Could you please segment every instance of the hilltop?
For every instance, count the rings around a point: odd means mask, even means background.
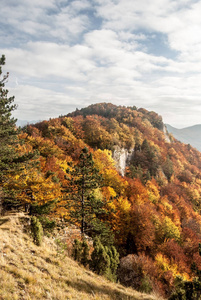
[[[45,237],[42,246],[38,247],[33,242],[29,233],[29,216],[21,212],[22,213],[12,213],[0,218],[0,249],[1,253],[0,260],[0,299],[4,300],[13,299],[21,299],[25,300],[32,299],[73,299],[77,300],[86,299],[109,299],[113,300],[117,299],[144,300],[155,300],[160,299],[156,296],[146,295],[125,287],[119,284],[115,284],[108,281],[104,278],[95,274],[79,265],[65,254],[61,253],[53,238]]]

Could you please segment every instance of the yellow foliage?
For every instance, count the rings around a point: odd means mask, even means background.
[[[72,162],[72,158],[68,156],[67,156],[65,160],[61,159],[58,159],[57,157],[56,162],[61,169],[65,172],[69,166],[68,167],[68,162]]]
[[[93,195],[95,198],[96,199],[104,200],[103,199],[103,193],[102,195],[101,190],[99,187],[94,190],[93,191]]]
[[[170,263],[169,259],[160,253],[158,253],[155,258],[156,262],[160,269],[166,272],[167,271],[171,271],[174,277],[178,276],[176,275],[182,275],[178,272],[178,268],[176,264],[170,264]]]
[[[170,218],[166,216],[163,221],[162,224],[161,229],[163,236],[163,238],[167,239],[171,239],[172,238],[176,240],[177,241],[181,240],[180,239],[180,231],[178,227],[174,224]]]
[[[155,258],[157,264],[161,270],[165,272],[170,271],[171,271],[174,278],[176,278],[176,276],[180,276],[184,279],[182,280],[189,280],[190,278],[188,274],[184,272],[180,272],[176,263],[171,263],[169,259],[164,255],[163,255],[160,253],[158,253]]]
[[[107,150],[101,150],[99,149],[95,151],[93,156],[95,164],[95,166],[99,169],[100,173],[103,177],[105,186],[109,186],[116,192],[114,193],[123,194],[125,190],[125,189],[128,184],[119,174],[115,167],[115,163],[111,155],[111,151]]]
[[[156,185],[157,184],[154,184],[153,180],[149,181],[151,180],[147,181],[146,185],[149,198],[150,201],[154,203],[157,203],[158,202],[160,198],[160,194],[158,189]]]
[[[127,198],[122,197],[118,197],[120,198],[114,200],[113,202],[108,205],[111,209],[114,209],[114,213],[112,213],[110,221],[113,229],[118,232],[119,232],[119,239],[122,240],[126,237],[126,233],[130,230],[129,229],[130,211],[131,205]]]
[[[17,198],[23,202],[26,203],[36,203],[39,205],[45,204],[45,203],[50,201],[57,200],[61,197],[60,186],[59,184],[51,181],[51,178],[44,178],[44,177],[42,173],[38,173],[37,170],[32,169],[32,172],[30,172],[25,169],[23,169],[20,174],[16,175],[10,182],[9,184],[16,190],[18,190],[18,193]]]
[[[111,200],[109,199],[116,197],[117,195],[113,188],[109,186],[104,187],[102,188],[102,192],[103,198],[104,196],[107,200]]]

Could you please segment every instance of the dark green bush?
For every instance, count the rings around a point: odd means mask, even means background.
[[[56,223],[55,220],[50,220],[49,218],[41,216],[38,217],[38,218],[40,222],[42,225],[43,229],[45,233],[48,232],[52,232],[55,227],[56,227]]]
[[[110,260],[110,268],[109,273],[107,277],[109,279],[112,281],[116,282],[117,278],[116,272],[119,264],[119,254],[114,246],[110,247],[112,248],[105,247],[106,250]]]
[[[72,251],[72,255],[73,259],[79,262],[81,262],[81,258],[82,248],[81,242],[77,239],[75,239],[74,242]]]
[[[96,237],[94,240],[94,249],[91,256],[90,266],[91,270],[98,274],[102,275],[106,275],[109,273],[110,265],[110,259],[105,248],[101,243],[99,239]]]
[[[32,216],[31,219],[31,231],[33,238],[35,244],[39,246],[42,244],[43,233],[43,229],[41,224],[39,220],[34,216]]]
[[[83,241],[81,245],[82,249],[81,254],[81,264],[85,266],[87,266],[87,265],[89,261],[89,247],[86,241]]]

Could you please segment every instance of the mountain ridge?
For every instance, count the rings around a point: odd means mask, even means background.
[[[183,129],[178,129],[168,124],[165,124],[169,133],[173,134],[174,137],[178,140],[186,144],[190,144],[194,147],[200,151],[201,151],[201,124],[197,124],[189,127],[181,128]]]

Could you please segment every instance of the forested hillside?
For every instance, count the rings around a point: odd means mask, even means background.
[[[23,202],[52,205],[51,215],[63,217],[80,226],[81,215],[73,215],[69,211],[77,211],[82,205],[72,194],[69,189],[69,182],[72,183],[73,169],[79,163],[82,150],[87,147],[93,158],[94,164],[103,180],[93,188],[93,198],[96,204],[101,201],[101,214],[97,211],[88,212],[91,203],[85,203],[87,212],[85,221],[86,231],[91,236],[95,235],[98,221],[114,234],[114,243],[122,258],[132,253],[128,258],[133,266],[136,279],[127,283],[125,278],[120,279],[126,284],[130,284],[139,291],[145,281],[150,290],[155,289],[165,296],[169,296],[174,288],[174,282],[178,276],[184,280],[190,280],[198,274],[191,267],[193,262],[201,269],[201,260],[198,250],[201,234],[200,198],[201,194],[201,154],[189,145],[185,145],[173,139],[170,143],[164,133],[162,119],[156,113],[134,107],[119,107],[111,104],[103,103],[90,106],[84,109],[78,110],[71,114],[23,128],[18,138],[24,143],[19,147],[20,154],[37,152],[36,166],[31,168],[31,172],[24,168],[15,183],[15,187],[18,191],[18,198]],[[125,170],[125,176],[121,176],[117,170],[113,158],[113,152],[117,149],[125,149],[132,154]],[[96,224],[90,217],[91,215],[96,216]]]
[[[117,280],[138,290],[148,292],[154,291],[172,299],[200,299],[200,280],[201,260],[199,245],[201,241],[201,153],[190,146],[181,143],[164,133],[164,126],[161,117],[142,108],[117,106],[109,103],[95,104],[67,115],[25,127],[19,130],[13,127],[15,120],[11,119],[10,112],[14,109],[12,105],[13,99],[7,99],[2,85],[1,105],[5,109],[1,111],[0,130],[2,146],[0,163],[1,197],[1,206],[3,212],[11,208],[26,208],[30,214],[38,217],[45,228],[57,220],[68,222],[80,228],[82,241],[89,235],[94,241],[94,250],[91,255],[91,260],[82,260],[77,254],[81,246],[78,241],[74,257],[95,272],[104,275],[111,280]],[[120,159],[124,159],[125,165],[123,172],[119,172],[118,163],[113,159],[118,151]],[[117,270],[118,255],[116,249],[120,256],[120,263]],[[101,262],[96,261],[97,257],[102,257]],[[89,247],[82,243],[85,250]]]

